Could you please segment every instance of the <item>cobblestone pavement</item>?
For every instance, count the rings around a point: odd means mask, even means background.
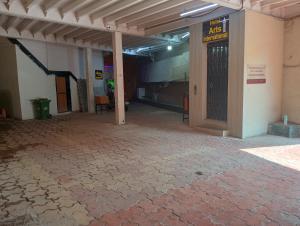
[[[231,138],[221,138],[205,135],[191,129],[181,122],[181,115],[155,108],[138,105],[128,111],[128,124],[120,127],[114,125],[112,112],[95,115],[79,113],[63,116],[46,121],[12,121],[0,124],[0,225],[49,225],[54,226],[67,225],[171,225],[300,225],[300,140],[269,136],[265,136],[242,140]]]

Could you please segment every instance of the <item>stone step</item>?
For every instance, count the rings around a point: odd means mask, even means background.
[[[281,122],[277,122],[275,123],[270,123],[268,127],[268,134],[272,135],[288,137],[289,138],[300,138],[300,125],[296,124],[291,124],[285,125]]]
[[[202,126],[199,126],[195,128],[197,130],[203,133],[215,136],[224,137],[230,136],[229,135],[229,131],[224,129],[216,128],[205,126],[206,127]]]

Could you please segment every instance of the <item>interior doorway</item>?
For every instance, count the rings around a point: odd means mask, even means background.
[[[62,113],[67,112],[72,110],[71,101],[70,85],[69,76],[56,76],[56,84],[57,102],[57,109],[58,113]]]
[[[228,41],[218,41],[220,42],[215,42],[207,44],[207,119],[209,119],[226,122],[227,120],[228,91]]]

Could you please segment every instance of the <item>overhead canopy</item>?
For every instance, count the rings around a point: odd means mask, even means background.
[[[128,50],[142,46],[163,45],[170,43],[180,43],[180,36],[172,31],[187,27],[187,26],[197,23],[244,8],[250,8],[280,17],[287,18],[295,15],[300,12],[299,5],[300,0],[191,0],[0,0],[0,35],[16,38],[26,38],[44,41],[55,42],[102,49],[111,49],[111,31],[120,31],[124,34],[123,39],[123,47]],[[204,12],[195,18],[185,18],[180,16],[181,13],[200,8],[217,2],[218,6],[210,10]]]

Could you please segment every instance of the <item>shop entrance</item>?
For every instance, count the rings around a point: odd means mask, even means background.
[[[215,42],[207,44],[207,119],[222,121],[227,121],[227,116],[228,94],[228,41],[218,41],[220,42]]]

